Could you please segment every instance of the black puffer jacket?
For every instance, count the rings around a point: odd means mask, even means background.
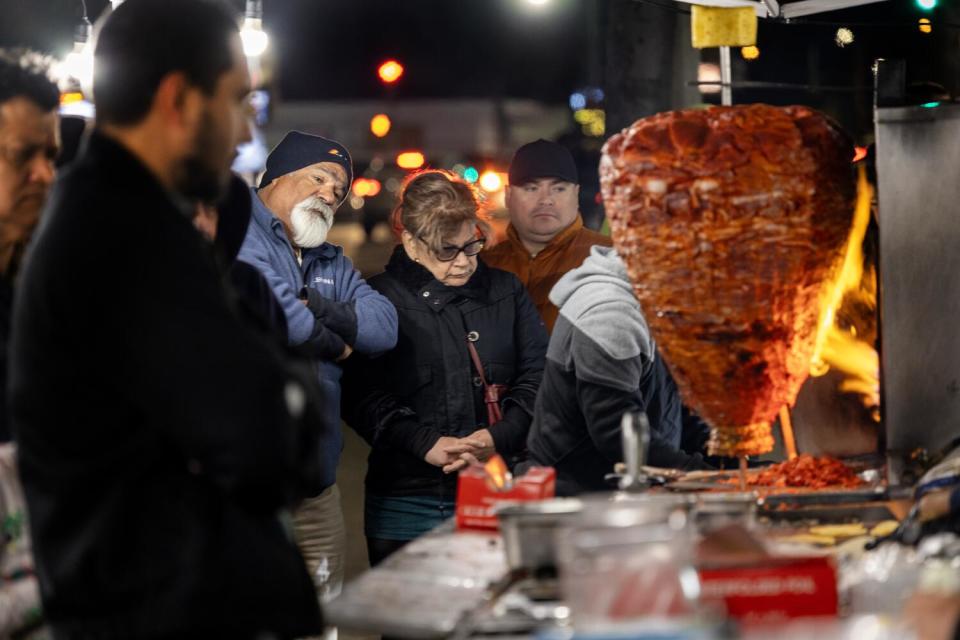
[[[486,266],[482,261],[468,283],[460,287],[447,287],[435,279],[425,268],[409,259],[398,245],[384,273],[369,280],[369,284],[385,296],[398,308],[399,338],[395,349],[377,358],[350,357],[345,368],[343,417],[372,446],[366,483],[370,493],[383,496],[414,495],[453,497],[457,479],[424,461],[424,456],[441,436],[463,437],[487,426],[487,414],[479,379],[468,354],[466,335],[477,331],[476,346],[489,383],[509,385],[502,406],[504,419],[490,429],[498,453],[508,458],[522,455],[543,370],[547,341],[545,328],[525,289],[513,274]]]

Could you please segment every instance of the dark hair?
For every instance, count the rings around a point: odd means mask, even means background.
[[[170,73],[183,72],[190,83],[212,95],[219,77],[231,67],[232,61],[229,46],[230,36],[238,33],[237,17],[218,0],[129,0],[118,7],[105,21],[96,38],[93,92],[98,121],[109,124],[124,125],[136,124],[146,116],[161,80]]]
[[[51,111],[59,105],[59,90],[50,77],[51,59],[31,50],[16,48],[18,49],[0,49],[0,104],[16,97],[24,97],[33,102],[44,111]]]

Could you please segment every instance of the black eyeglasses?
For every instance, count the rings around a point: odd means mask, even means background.
[[[445,245],[438,250],[431,250],[438,261],[449,262],[455,260],[461,251],[466,256],[471,257],[477,255],[483,250],[486,239],[482,237],[460,246]]]

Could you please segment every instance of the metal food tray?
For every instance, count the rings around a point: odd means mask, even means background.
[[[496,532],[456,531],[450,520],[437,529],[411,542],[377,566],[346,585],[341,595],[323,609],[329,624],[348,630],[376,633],[399,638],[443,638],[454,633],[466,615],[488,601],[498,590],[509,574],[500,536]]]
[[[773,493],[769,493],[760,497],[759,504],[762,509],[775,509],[783,505],[791,506],[796,505],[835,505],[880,502],[891,500],[891,493],[887,487],[874,487],[842,490],[819,490],[813,489],[794,492],[776,492],[776,487]]]

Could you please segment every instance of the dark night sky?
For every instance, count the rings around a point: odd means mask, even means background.
[[[382,96],[383,90],[374,72],[379,62],[393,56],[405,64],[406,73],[397,90],[397,97],[487,96],[502,95],[564,101],[583,76],[586,38],[581,2],[577,0],[555,0],[547,10],[533,10],[522,0],[264,0],[264,23],[279,61],[281,91],[286,99],[369,98]],[[71,45],[73,28],[81,16],[81,0],[1,0],[0,45],[22,44],[63,52]],[[108,0],[87,0],[90,17],[98,15]],[[232,2],[241,11],[242,0]]]
[[[398,97],[531,97],[553,102],[564,102],[571,91],[588,81],[586,55],[588,48],[586,0],[553,0],[548,7],[533,11],[524,0],[264,0],[265,24],[279,61],[281,93],[285,99],[377,98],[384,94],[374,72],[379,61],[394,56],[405,64],[407,72],[396,91]],[[843,50],[833,45],[834,26],[760,24],[761,59],[748,65],[736,56],[738,78],[808,82],[814,73],[822,84],[871,84],[870,65],[874,57],[913,57],[915,76],[937,78],[935,38],[920,35],[913,26],[920,14],[913,6],[913,0],[890,0],[885,3],[817,16],[815,20],[852,23],[857,41]],[[72,31],[80,17],[81,0],[0,0],[0,45],[23,44],[64,53],[72,41]],[[90,16],[96,16],[108,4],[107,0],[88,0]],[[768,93],[750,93],[740,96],[744,100],[771,99]],[[816,49],[819,63],[810,67],[810,48]],[[799,92],[791,101],[816,102]],[[669,7],[687,7],[664,0],[656,0]],[[900,27],[881,26],[893,22],[905,25]],[[239,11],[244,1],[232,0]]]

